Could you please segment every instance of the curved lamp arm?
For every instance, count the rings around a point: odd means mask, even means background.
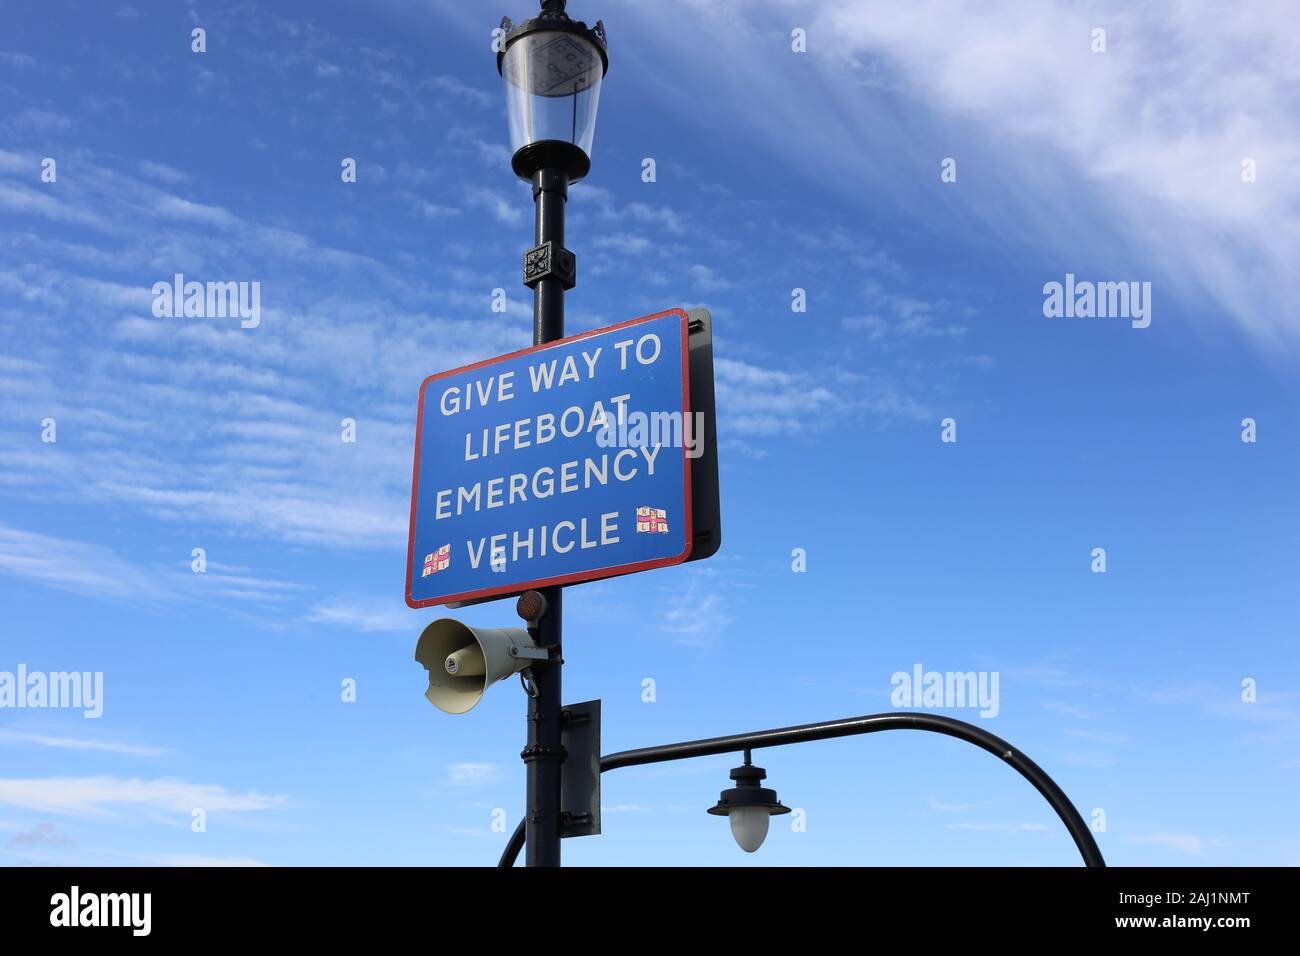
[[[972,724],[940,715],[901,713],[885,713],[617,752],[601,758],[601,772],[627,767],[697,757],[898,729],[922,730],[948,735],[974,744],[1004,760],[1031,783],[1044,797],[1066,826],[1087,866],[1104,867],[1105,862],[1088,826],[1060,787],[1031,759],[1000,738]],[[525,822],[521,821],[507,845],[498,866],[511,867],[525,842]]]

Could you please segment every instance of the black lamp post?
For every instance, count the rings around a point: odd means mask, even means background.
[[[539,15],[516,26],[504,17],[497,66],[505,82],[514,174],[532,184],[536,213],[535,246],[524,254],[523,281],[534,293],[534,346],[553,341],[564,336],[563,293],[576,285],[576,259],[564,246],[564,218],[568,186],[588,174],[600,88],[608,63],[603,22],[591,28],[565,14],[566,0],[542,0]],[[561,744],[562,588],[543,588],[540,615],[529,620],[537,646],[549,649],[549,660],[532,665],[527,745],[521,755],[527,767],[526,861],[529,866],[560,865],[561,813],[561,769],[565,754]]]
[[[767,774],[763,768],[752,765],[750,748],[744,750],[744,765],[730,771],[730,777],[737,785],[721,793],[718,803],[706,811],[711,814],[729,816],[733,836],[742,849],[751,853],[759,849],[767,836],[771,816],[790,812],[790,808],[783,806],[779,801],[775,790],[759,785]]]

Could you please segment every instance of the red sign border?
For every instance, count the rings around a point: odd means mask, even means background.
[[[693,547],[691,467],[684,442],[683,451],[685,549],[678,555],[547,578],[416,601],[412,600],[414,544],[424,404],[427,386],[438,379],[481,368],[504,361],[675,314],[680,317],[682,344],[682,403],[684,416],[690,415],[689,370],[689,318],[682,308],[673,308],[656,313],[538,345],[431,375],[420,384],[417,416],[406,571],[405,601],[409,608],[416,609],[558,585],[619,576],[644,570],[681,564],[688,560]]]

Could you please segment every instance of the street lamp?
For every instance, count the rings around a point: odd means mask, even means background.
[[[539,15],[516,26],[503,16],[496,67],[505,82],[514,174],[531,183],[535,207],[535,243],[523,256],[523,283],[534,293],[534,347],[555,341],[564,337],[564,293],[576,285],[576,256],[565,247],[565,211],[569,185],[588,174],[600,87],[609,63],[603,21],[590,28],[566,15],[566,0],[541,0]],[[527,766],[527,862],[529,866],[559,866],[561,859],[561,770],[566,754],[562,741],[563,587],[551,586],[539,590],[537,600],[522,598],[517,610],[529,625],[529,636],[547,658],[531,665],[527,743],[521,755]]]
[[[565,12],[566,0],[542,0],[539,16],[514,26],[507,16],[501,22],[503,35],[496,65],[506,84],[508,120],[513,153],[512,167],[517,176],[532,183],[534,174],[546,168],[563,172],[571,183],[583,178],[589,170],[601,82],[609,66],[603,21],[590,28],[583,22],[571,20]]]
[[[745,764],[730,771],[730,778],[736,782],[736,787],[722,791],[718,803],[706,811],[711,814],[729,816],[733,836],[740,847],[747,852],[754,853],[763,843],[767,834],[771,816],[790,812],[790,808],[783,806],[779,801],[775,790],[761,787],[760,783],[766,776],[766,770],[751,764],[751,751],[747,748],[744,752]]]

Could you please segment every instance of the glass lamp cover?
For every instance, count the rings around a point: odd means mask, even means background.
[[[770,810],[764,806],[743,806],[733,808],[728,815],[733,836],[740,847],[751,854],[761,847],[768,832],[770,820]]]
[[[557,31],[543,31],[524,35],[508,46],[505,52],[502,71],[507,91],[507,106],[512,150],[516,152],[529,144],[547,140],[558,140],[574,144],[590,157],[603,70],[602,58],[593,44],[577,34]]]

